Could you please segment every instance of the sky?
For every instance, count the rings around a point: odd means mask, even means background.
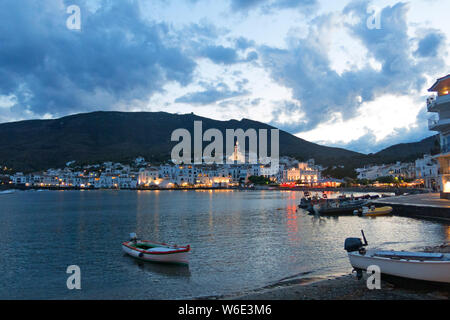
[[[449,74],[450,4],[448,0],[380,1],[316,0],[90,0],[1,0],[0,5],[0,123],[32,119],[50,119],[77,113],[104,110],[129,111],[163,111],[173,113],[191,113],[219,120],[246,118],[267,123],[307,140],[330,146],[337,146],[364,153],[376,152],[393,144],[417,141],[436,133],[428,131],[425,103],[429,88],[438,78]],[[75,10],[67,10],[72,4],[79,8],[80,27],[73,28]]]

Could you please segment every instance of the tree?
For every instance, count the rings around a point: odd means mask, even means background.
[[[270,184],[270,179],[267,178],[263,176],[250,176],[248,179],[250,182],[256,185],[266,185]]]

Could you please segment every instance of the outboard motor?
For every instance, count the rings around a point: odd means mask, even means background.
[[[133,241],[135,244],[137,240],[137,236],[136,233],[130,233],[130,241]]]
[[[345,241],[344,247],[347,252],[354,252],[359,251],[362,247],[363,249],[364,245],[360,238],[347,238]]]
[[[348,252],[354,252],[358,251],[361,254],[365,254],[366,251],[364,247],[368,245],[367,241],[364,234],[363,230],[361,230],[364,241],[364,244],[360,238],[347,238],[345,241],[344,245],[344,249]]]
[[[364,244],[360,238],[347,238],[345,241],[344,246],[345,250],[349,253],[354,252],[359,252],[359,254],[364,255],[366,254],[366,250],[365,248],[368,244],[364,234],[363,230],[361,230],[362,235],[364,240]],[[355,269],[352,271],[356,271],[357,276],[356,276],[358,280],[361,280],[363,276],[362,270],[360,269]]]

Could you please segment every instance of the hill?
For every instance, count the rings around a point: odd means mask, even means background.
[[[161,112],[94,112],[92,113],[78,114],[51,120],[32,120],[0,124],[0,165],[5,165],[17,171],[29,172],[64,166],[66,162],[74,160],[81,164],[96,163],[107,161],[129,162],[139,156],[144,156],[147,160],[157,163],[167,161],[176,142],[170,142],[171,134],[175,129],[184,128],[193,133],[193,121],[203,121],[203,132],[210,128],[217,128],[225,135],[225,129],[273,129],[273,127],[263,123],[246,119],[239,120],[220,121],[189,114],[180,115]],[[401,155],[404,159],[428,152],[433,142],[427,139],[419,143],[394,146],[370,156],[340,148],[328,147],[312,143],[280,130],[280,154],[294,157],[302,161],[313,157],[321,165],[344,165],[348,168],[381,161],[388,162]]]
[[[391,163],[397,161],[407,162],[412,161],[420,157],[424,154],[429,153],[435,154],[439,153],[439,135],[435,135],[422,140],[418,142],[410,143],[406,143],[394,145],[378,152],[372,156],[374,160],[378,163]]]

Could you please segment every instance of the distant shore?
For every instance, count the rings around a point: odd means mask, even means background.
[[[321,192],[343,192],[366,193],[393,193],[396,195],[401,195],[407,193],[411,194],[414,193],[425,193],[430,191],[425,189],[401,188],[390,188],[368,187],[350,187],[346,188],[342,187],[336,188],[325,188],[301,187],[289,188],[274,186],[255,186],[254,188],[232,187],[189,187],[167,188],[133,188],[111,189],[103,189],[72,187],[50,187],[32,186],[28,187],[23,185],[14,185],[7,184],[3,185],[0,185],[0,191],[9,190],[48,190],[52,191],[71,190],[82,190],[86,191],[97,190],[110,190],[119,191],[123,190],[142,191],[172,191],[179,190],[183,191],[190,190],[228,190],[251,191],[269,190],[280,191],[298,191]]]

